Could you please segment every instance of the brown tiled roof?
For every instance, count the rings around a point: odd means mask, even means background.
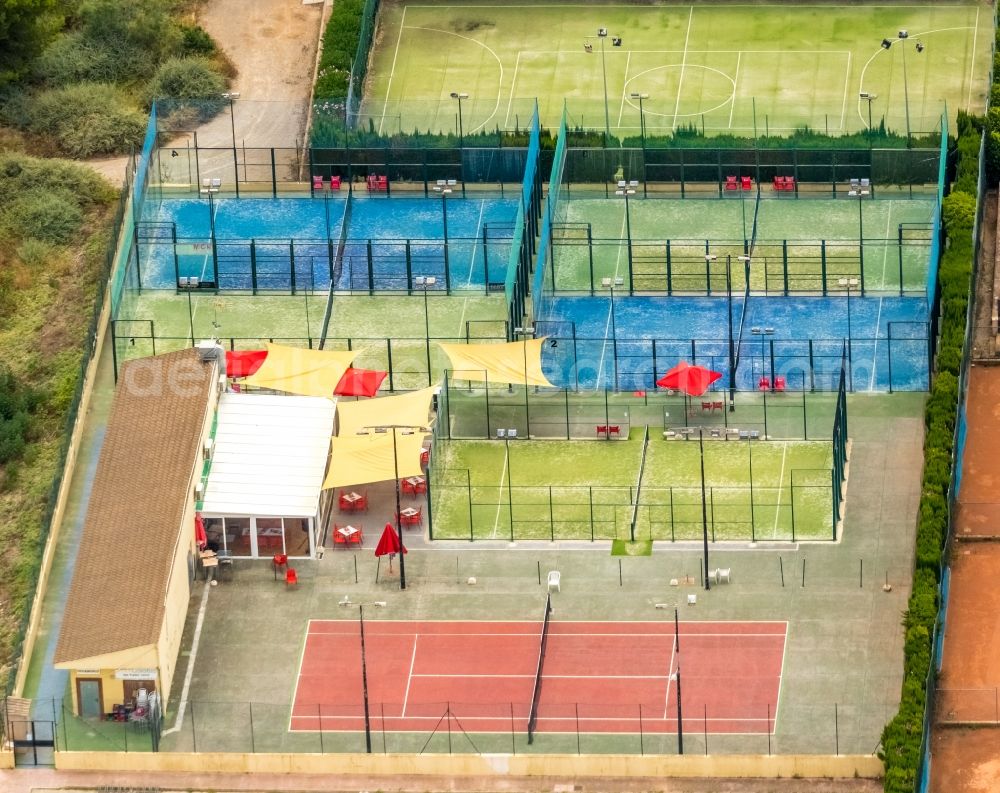
[[[90,495],[83,531],[54,659],[57,664],[156,643],[164,615],[164,598],[170,567],[178,538],[185,508],[193,496],[189,490],[195,465],[200,461],[200,438],[209,397],[214,384],[212,364],[201,362],[196,348],[124,363],[122,367]]]

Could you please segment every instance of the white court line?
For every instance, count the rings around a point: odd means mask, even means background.
[[[689,17],[682,58],[680,75],[679,75],[674,113],[671,129],[675,131],[677,121],[682,93],[682,88],[686,63],[686,59],[688,52],[688,47],[693,19],[694,5],[690,7]]]
[[[462,35],[454,32],[436,28],[421,26],[409,26],[409,29],[429,31],[457,37],[464,40],[469,41],[481,47],[491,54],[497,62],[499,69],[498,91],[497,98],[493,111],[483,122],[469,130],[469,134],[473,134],[481,130],[498,112],[500,105],[502,93],[504,70],[502,61],[495,51],[484,43],[474,38]]]
[[[405,714],[408,698],[411,682],[414,676],[413,670],[414,668],[417,651],[417,645],[419,634],[414,634],[413,651],[411,657],[411,663],[408,676],[401,713],[401,718],[406,718]]]
[[[515,90],[519,67],[519,63],[521,55],[521,51],[518,49],[512,81],[509,93],[509,99],[504,122],[504,128],[509,129],[509,119],[511,112],[513,99],[515,94]]]
[[[594,8],[593,4],[581,3],[566,3],[496,4],[491,2],[475,4],[448,4],[448,8],[537,8],[541,7],[550,8]],[[800,3],[727,3],[719,7],[728,8],[732,7],[769,8],[801,8],[816,9],[816,4]],[[883,4],[866,4],[865,8],[885,8],[946,9],[953,10],[955,6],[947,4],[920,5],[916,4],[901,5]],[[601,3],[601,7],[619,7],[635,10],[635,3]],[[409,3],[409,7],[418,8],[431,8],[440,10],[440,6],[434,5]]]
[[[191,684],[203,627],[210,587],[207,581],[204,588],[196,621],[191,649],[189,655],[177,713],[174,722],[174,726],[163,731],[164,735],[179,732],[182,728]],[[299,678],[301,678],[301,657],[300,660],[300,673]]]
[[[466,282],[466,286],[470,286],[473,273],[476,255],[478,248],[478,242],[474,242],[473,245],[472,255],[470,261],[469,273]],[[480,235],[485,208],[485,200],[480,200],[481,206],[475,234],[475,239],[478,240]]]
[[[785,639],[783,643],[783,648],[781,664],[779,668],[778,683],[778,696],[772,716],[772,722],[775,726],[771,729],[773,733],[776,728],[777,714],[781,701],[781,697],[783,676],[783,672],[785,665],[788,647],[790,643],[788,637],[788,631],[791,624],[786,622],[786,630]]]
[[[732,128],[733,119],[737,94],[738,83],[742,52],[737,52],[737,61],[735,75],[733,79],[733,88],[731,108],[728,124],[728,128]]]
[[[671,654],[668,667],[667,682],[664,704],[664,714],[663,719],[666,720],[670,701],[670,694],[671,676],[673,671],[676,648],[676,640],[671,645]]]
[[[626,94],[629,81],[628,75],[630,66],[631,50],[627,52],[627,55],[624,76],[622,93],[618,119],[616,127],[621,128],[621,126],[624,109],[626,102]]]
[[[411,674],[411,677],[424,678],[444,678],[449,679],[462,678],[489,679],[493,678],[508,679],[535,679],[535,673],[521,674],[472,674],[463,672],[450,674],[446,673],[431,673]],[[621,679],[630,680],[663,680],[663,674],[648,675],[572,675],[545,674],[543,680],[555,679],[582,680],[617,680]]]
[[[608,341],[608,337],[612,323],[614,308],[614,298],[612,292],[611,297],[611,301],[605,328],[601,355],[597,372],[597,387],[599,387],[603,376],[604,362],[606,355]],[[612,289],[618,277],[622,248],[620,244],[616,256],[616,263],[614,273],[612,277]],[[625,232],[628,219],[627,214],[623,214],[623,220],[619,238],[624,239]],[[627,204],[624,211],[627,213]],[[626,246],[629,242],[625,240]],[[614,362],[615,367],[618,362]]]
[[[843,94],[842,108],[839,128],[842,130],[845,128],[848,98],[849,85],[851,72],[852,53],[848,52],[848,58],[846,67]],[[860,97],[859,99],[859,107],[860,105]]]
[[[971,112],[971,103],[972,91],[974,83],[975,65],[977,40],[978,36],[979,8],[977,5],[973,38],[971,51],[969,81],[969,85],[967,97],[967,105],[966,110]]]
[[[382,134],[385,119],[390,98],[391,87],[394,76],[401,39],[405,28],[405,18],[408,7],[404,5],[403,12],[401,19],[399,32],[392,62],[389,78],[387,85],[382,115],[379,123],[378,134]]]
[[[497,535],[499,519],[499,514],[502,506],[504,487],[504,483],[508,473],[509,467],[508,455],[509,451],[509,446],[505,445],[504,463],[498,488],[498,504],[495,519],[494,528],[490,539],[495,539]]]
[[[880,297],[874,333],[875,339],[873,353],[873,364],[870,377],[869,388],[870,391],[874,391],[875,378],[877,355],[877,344],[878,340],[880,319],[884,298]]]
[[[785,468],[788,443],[784,440],[782,443],[782,460],[778,483],[778,497],[776,500],[776,511],[772,537],[776,538],[781,506],[780,502],[781,494],[783,487],[783,476]],[[791,491],[791,497],[794,497],[794,491]]]

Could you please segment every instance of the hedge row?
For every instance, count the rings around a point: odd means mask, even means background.
[[[950,193],[944,200],[942,212],[947,244],[940,263],[940,332],[936,363],[936,372],[925,411],[924,469],[916,536],[916,568],[911,595],[905,617],[904,676],[899,714],[883,729],[881,757],[885,764],[884,790],[888,793],[914,793],[921,761],[920,755],[926,700],[926,681],[932,665],[932,639],[937,612],[942,556],[949,525],[948,497],[951,481],[961,368],[974,250],[973,232],[976,212],[978,163],[981,122],[959,111],[955,180]]]
[[[358,44],[362,26],[366,0],[336,0],[323,36],[322,49],[316,83],[314,87],[314,96],[318,99],[346,97],[353,62],[358,49]]]

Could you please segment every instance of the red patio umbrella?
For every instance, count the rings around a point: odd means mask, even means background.
[[[389,523],[387,523],[377,544],[374,553],[376,557],[380,557],[384,555],[389,555],[390,559],[390,572],[393,557],[400,552],[401,547],[403,553],[407,553],[406,548],[401,545],[400,539],[394,527]]]
[[[657,381],[657,386],[681,391],[688,396],[701,396],[707,391],[709,386],[721,378],[722,374],[697,365],[693,366],[682,361]]]
[[[202,550],[207,546],[207,537],[204,525],[204,522],[200,512],[196,512],[195,517],[195,532],[196,542],[199,549]]]
[[[361,369],[350,367],[345,370],[333,393],[339,396],[374,397],[388,374],[384,371]]]
[[[226,373],[228,377],[237,378],[246,377],[255,373],[260,367],[268,354],[267,350],[239,350],[235,351],[226,351]]]

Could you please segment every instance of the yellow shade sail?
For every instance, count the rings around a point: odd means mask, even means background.
[[[353,402],[339,401],[337,407],[337,436],[353,435],[368,428],[379,427],[391,425],[417,427],[429,427],[431,421],[429,417],[432,399],[438,387],[433,386],[400,395]]]
[[[452,362],[450,378],[495,384],[514,384],[554,388],[542,372],[541,361],[541,350],[546,338],[541,338],[498,344],[465,344],[439,343]]]
[[[271,343],[268,347],[268,354],[260,368],[256,372],[245,379],[244,383],[250,386],[275,390],[298,395],[332,397],[335,388],[358,351],[329,351],[292,347]]]
[[[379,432],[332,437],[329,468],[323,485],[324,489],[352,486],[384,481],[414,476],[419,476],[423,474],[420,462],[424,434],[419,432],[408,433],[398,428]],[[395,432],[395,451],[393,441],[393,432]]]

